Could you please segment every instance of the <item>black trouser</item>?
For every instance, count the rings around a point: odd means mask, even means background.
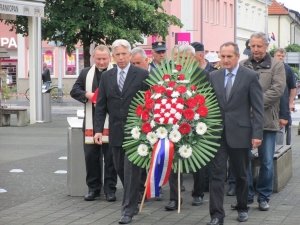
[[[122,211],[122,215],[127,216],[133,216],[135,211],[138,206],[139,195],[139,191],[141,180],[141,168],[140,168],[129,161],[127,156],[125,155],[124,150],[122,147],[111,147],[111,148],[113,155],[113,159],[115,168],[120,179],[123,185],[124,192],[123,193]]]
[[[226,177],[226,171],[228,156],[231,162],[233,173],[236,177],[236,187],[237,209],[239,211],[248,211],[247,205],[248,189],[247,173],[249,162],[249,148],[230,148],[227,144],[226,140],[222,137],[221,141],[221,145],[219,149],[211,163],[210,191],[210,204],[209,208],[211,217],[215,218],[223,219],[225,216],[223,205],[224,199],[224,188]]]
[[[116,191],[117,178],[117,174],[113,164],[112,152],[109,149],[109,145],[107,144],[100,145],[94,144],[84,144],[84,148],[86,167],[86,181],[89,191],[101,191],[102,186],[104,186],[104,191],[105,194],[111,193],[115,193]],[[103,158],[104,160],[104,185],[103,184]]]
[[[206,167],[203,168],[191,174],[193,175],[194,185],[192,193],[193,198],[194,197],[202,197],[204,196],[205,184],[205,169]],[[170,175],[169,181],[170,191],[170,200],[174,200],[177,201],[178,199],[178,173],[174,173],[173,170]],[[182,174],[180,178],[181,180],[181,186],[183,182]]]

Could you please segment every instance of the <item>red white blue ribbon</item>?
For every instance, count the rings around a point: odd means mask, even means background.
[[[151,161],[149,170],[148,175],[147,185],[146,186],[147,190],[146,194],[147,198],[159,197],[159,188],[168,182],[170,174],[172,168],[172,164],[174,155],[174,144],[166,138],[164,139],[160,139],[154,146],[152,153]]]

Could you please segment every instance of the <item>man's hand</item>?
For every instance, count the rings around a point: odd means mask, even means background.
[[[288,120],[283,119],[279,119],[279,124],[280,128],[281,128],[287,125],[288,124]]]
[[[91,100],[92,96],[93,98],[94,93],[92,92],[86,92],[85,95],[86,98],[90,100]]]
[[[295,110],[295,103],[293,102],[288,104],[290,105],[289,106],[290,112],[294,112]]]
[[[257,139],[252,139],[252,147],[253,149],[257,148],[261,145],[262,141],[263,140]]]
[[[97,144],[102,145],[102,133],[95,133],[94,138],[95,143]]]

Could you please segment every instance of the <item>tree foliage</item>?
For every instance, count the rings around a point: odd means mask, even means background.
[[[126,39],[131,43],[142,42],[142,35],[159,35],[163,37],[167,36],[169,26],[172,25],[182,26],[180,20],[174,16],[166,14],[161,4],[166,0],[46,0],[45,11],[45,18],[42,23],[42,36],[44,40],[62,42],[69,52],[73,50],[75,45],[79,42],[83,45],[85,62],[85,66],[89,65],[89,45],[94,42],[100,44],[110,44],[115,40],[121,38]],[[17,21],[8,21],[14,28],[19,33],[26,35],[28,34],[27,21],[22,17],[18,17]]]
[[[300,52],[300,45],[296,44],[291,44],[286,47],[285,48],[286,51],[289,52]]]

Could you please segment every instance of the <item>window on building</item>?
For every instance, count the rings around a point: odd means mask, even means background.
[[[215,24],[217,24],[217,26],[220,22],[220,0],[216,0],[216,5],[215,20]]]
[[[209,1],[211,0],[204,0],[203,10],[204,8],[203,13],[204,14],[203,17],[205,22],[208,22],[209,20]]]
[[[234,13],[233,4],[230,4],[230,27],[233,27],[234,19]]]
[[[226,28],[227,24],[227,15],[228,17],[227,8],[227,2],[224,2],[224,11],[223,16],[224,16],[223,20],[223,24]]]
[[[215,17],[214,19],[215,15],[215,0],[210,0],[210,4],[209,7],[210,5],[209,9],[210,7],[209,11],[210,13],[209,18],[209,22],[213,24],[214,24],[214,21]]]

